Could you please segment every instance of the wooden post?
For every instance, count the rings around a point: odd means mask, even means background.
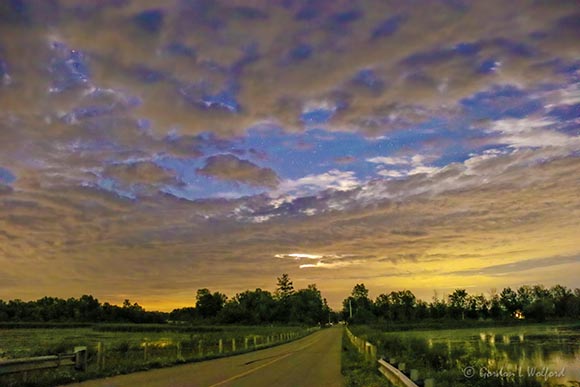
[[[410,379],[414,381],[418,381],[419,379],[419,371],[416,369],[411,369],[410,372]]]
[[[181,342],[177,342],[176,345],[176,356],[177,360],[182,360],[181,346]]]
[[[247,350],[248,348],[248,341],[249,341],[248,337],[245,337],[244,340],[244,349]]]
[[[257,336],[253,336],[253,340],[254,348],[258,347],[257,346]]]
[[[104,370],[106,366],[106,348],[104,344],[101,347],[101,370]]]
[[[199,357],[203,357],[203,341],[200,339],[198,343],[198,351]]]
[[[223,339],[220,338],[219,341],[219,353],[222,354],[223,352]]]
[[[79,347],[74,347],[75,361],[75,369],[78,370],[82,371],[86,371],[87,366],[88,354],[87,347],[85,346],[77,346]]]
[[[98,371],[101,371],[102,369],[102,359],[103,351],[102,342],[98,342],[97,345],[97,367]]]

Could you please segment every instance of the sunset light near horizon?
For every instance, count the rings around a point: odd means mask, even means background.
[[[423,300],[445,296],[462,287],[474,295],[527,284],[580,286],[580,9],[577,1],[438,1],[159,0],[16,1],[0,2],[0,299],[32,300],[47,296],[67,298],[89,293],[103,302],[122,303],[126,298],[148,309],[166,311],[195,304],[196,289],[205,288],[231,296],[248,289],[275,290],[277,277],[287,272],[297,288],[314,283],[336,311],[356,283],[364,283],[372,296],[406,288]]]

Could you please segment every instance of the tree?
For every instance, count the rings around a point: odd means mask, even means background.
[[[472,316],[469,317],[476,318],[487,319],[490,315],[490,310],[491,306],[490,301],[486,299],[486,297],[482,294],[480,294],[471,298],[472,308],[472,312],[471,310]]]
[[[276,302],[270,292],[258,288],[254,291],[246,291],[238,294],[224,306],[224,308],[220,314],[220,319],[225,323],[235,323],[258,324],[269,323],[274,320],[276,306]]]
[[[503,289],[500,295],[500,303],[502,306],[508,313],[511,317],[518,309],[521,309],[518,299],[517,295],[512,289],[508,287]]]
[[[534,299],[540,299],[552,297],[551,296],[550,290],[546,289],[543,285],[534,285],[532,288]]]
[[[291,316],[290,320],[293,322],[298,322],[310,325],[322,323],[328,318],[324,310],[324,304],[320,293],[315,284],[310,284],[307,288],[298,290],[291,298]]]
[[[557,285],[550,289],[549,293],[554,303],[555,309],[555,314],[559,317],[563,317],[567,316],[571,317],[573,314],[569,313],[568,309],[568,305],[570,304],[573,297],[573,292],[565,286]]]
[[[527,285],[524,285],[517,289],[517,295],[518,309],[523,310],[525,309],[537,299],[534,294],[534,291],[532,287]]]
[[[390,314],[391,310],[391,302],[389,296],[386,294],[380,294],[376,299],[374,303],[374,312],[377,317],[381,319],[390,320],[391,318]]]
[[[440,299],[439,298],[437,292],[435,291],[433,296],[432,301],[429,305],[429,313],[431,318],[444,318],[447,312],[447,305],[444,298]]]
[[[351,294],[352,296],[355,300],[364,299],[368,299],[368,290],[365,285],[362,283],[360,284],[356,284],[353,289]]]
[[[415,313],[415,318],[419,320],[423,320],[429,316],[429,307],[426,301],[418,300],[416,303],[415,308],[414,315]]]
[[[546,318],[554,314],[554,305],[553,301],[549,298],[541,298],[543,299],[538,299],[527,305],[525,307],[523,311],[526,317],[534,319],[538,322],[542,322],[546,320]]]
[[[276,290],[274,294],[274,298],[277,302],[276,306],[275,317],[276,320],[282,322],[289,322],[291,317],[290,318],[291,308],[291,297],[295,294],[293,284],[288,275],[285,272],[282,276],[277,278],[277,286]]]
[[[416,303],[416,298],[414,294],[409,290],[404,290],[402,291],[394,291],[390,293],[389,298],[391,302],[392,318],[393,320],[406,321],[411,321],[414,317],[414,310]]]
[[[465,317],[465,312],[468,307],[468,292],[464,289],[456,289],[449,297],[449,305],[451,313],[455,318],[460,316],[463,321]]]
[[[196,300],[196,308],[199,314],[203,318],[213,318],[217,316],[224,306],[227,298],[224,294],[217,292],[211,293],[208,288],[204,288],[197,291]]]
[[[496,289],[492,288],[490,291],[490,299],[489,303],[490,303],[489,313],[491,318],[497,320],[501,319],[503,316],[503,311],[501,306],[500,297],[497,293]]]
[[[354,285],[350,298],[349,297],[343,301],[343,315],[350,320],[350,310],[352,310],[353,317],[351,321],[357,323],[366,323],[371,321],[375,318],[372,312],[373,308],[373,304],[368,295],[368,290],[365,285],[363,283]]]
[[[282,276],[277,278],[277,287],[275,293],[275,298],[278,300],[282,300],[288,298],[294,294],[294,289],[293,284],[289,277],[289,275],[285,272]]]
[[[175,309],[171,311],[169,315],[169,319],[173,321],[192,321],[196,319],[198,317],[196,309],[192,307],[184,307],[186,308]]]

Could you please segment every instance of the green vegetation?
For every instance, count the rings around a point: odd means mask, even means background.
[[[249,290],[237,294],[230,299],[220,292],[213,292],[205,288],[196,291],[195,306],[177,309],[169,313],[144,310],[139,304],[125,299],[122,306],[101,303],[91,295],[83,295],[78,299],[74,298],[64,299],[47,297],[34,301],[11,300],[7,302],[0,300],[0,327],[26,327],[30,323],[65,324],[102,323],[136,323],[145,324],[175,322],[201,325],[220,324],[249,325],[272,324],[294,324],[311,326],[337,320],[337,315],[331,311],[315,284],[308,285],[306,289],[295,290],[292,282],[286,273],[278,279],[276,292],[272,293],[261,289]]]
[[[580,317],[580,289],[572,290],[558,284],[548,289],[541,285],[522,286],[515,290],[506,287],[500,293],[492,292],[488,298],[482,294],[471,295],[464,289],[457,289],[446,298],[434,297],[431,303],[418,300],[410,290],[394,291],[380,295],[372,301],[364,284],[356,284],[350,296],[343,301],[342,317],[351,324],[352,333],[378,346],[378,354],[389,360],[405,363],[408,369],[418,369],[421,375],[434,378],[437,386],[459,387],[468,386],[486,386],[519,387],[523,386],[580,385],[580,374],[577,370],[576,358],[580,353],[580,329],[577,322]],[[547,381],[530,374],[529,370],[536,368],[541,371],[545,367],[554,372],[562,370],[562,363],[568,371],[564,378],[554,377]],[[463,374],[470,366],[477,373],[469,379]],[[536,323],[550,321],[542,326]]]
[[[343,335],[342,342],[342,348],[341,367],[342,373],[345,379],[345,387],[389,387],[389,383],[383,376],[378,373],[376,364],[367,362],[362,354],[357,351],[355,347],[351,344],[346,335]]]
[[[217,292],[212,292],[208,289],[198,289],[195,307],[184,308],[173,310],[169,315],[169,320],[200,323],[243,324],[262,324],[266,323],[315,325],[324,323],[330,320],[336,321],[337,317],[330,309],[315,284],[308,285],[306,289],[295,290],[292,282],[286,273],[278,278],[276,290],[273,294],[259,288],[253,291],[249,290],[238,294],[228,300],[224,294]]]
[[[404,362],[408,369],[418,369],[421,374],[435,379],[437,386],[459,387],[468,386],[504,386],[569,386],[578,385],[580,374],[577,368],[576,358],[580,355],[580,325],[576,323],[563,325],[545,324],[526,325],[517,327],[483,328],[472,328],[464,329],[386,332],[369,326],[359,325],[350,327],[354,334],[377,345],[379,355],[396,363]],[[547,380],[530,376],[528,371],[535,368],[541,370],[545,367],[553,372],[565,368],[565,378],[554,377]],[[465,373],[470,366],[475,373],[468,378]]]
[[[29,357],[72,352],[73,346],[88,346],[88,368],[86,372],[75,371],[72,367],[53,370],[28,372],[28,375],[18,374],[0,377],[0,385],[4,387],[19,386],[48,386],[80,380],[131,372],[186,362],[204,360],[276,345],[306,335],[309,330],[299,327],[267,326],[183,326],[161,325],[97,325],[92,328],[40,329],[20,329],[0,330],[0,359]]]
[[[524,319],[540,322],[557,319],[580,319],[580,289],[571,290],[559,284],[548,289],[541,285],[525,285],[515,290],[504,288],[499,294],[492,291],[488,298],[482,294],[471,295],[464,289],[457,289],[445,299],[441,299],[435,296],[430,303],[417,299],[410,290],[393,291],[388,294],[381,294],[373,301],[368,296],[368,291],[364,284],[357,284],[353,289],[352,294],[343,301],[343,318],[351,323],[358,324],[378,323],[390,326],[399,323],[409,323],[431,321],[498,321],[507,322],[515,320]]]
[[[74,298],[64,299],[52,297],[44,297],[38,300],[26,302],[18,299],[5,302],[0,299],[0,322],[21,323],[39,322],[62,323],[111,322],[138,323],[162,323],[166,321],[167,313],[146,311],[138,304],[125,300],[122,306],[112,305],[108,303],[101,304],[99,300],[90,295],[83,295],[78,299]]]

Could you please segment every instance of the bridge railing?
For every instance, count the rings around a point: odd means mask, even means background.
[[[356,336],[346,327],[346,334],[350,341],[365,358],[369,362],[376,362],[379,366],[378,371],[393,385],[397,387],[435,387],[434,379],[430,378],[421,380],[418,369],[413,369],[407,371],[405,363],[397,363],[395,359],[392,359],[388,362],[382,358],[377,358],[377,347],[371,343],[361,338]]]
[[[75,347],[73,353],[34,357],[14,359],[0,361],[0,375],[10,374],[30,371],[62,367],[67,366],[74,366],[75,370],[85,371],[87,366],[87,347],[83,346],[79,347]]]
[[[366,361],[374,363],[377,359],[377,347],[365,340],[356,336],[346,327],[346,333],[352,345],[356,347],[359,352],[364,355]]]

